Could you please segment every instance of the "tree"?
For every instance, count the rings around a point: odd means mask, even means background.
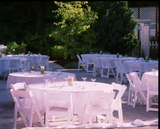
[[[120,2],[115,2],[112,4],[108,14],[104,16],[102,21],[101,24],[101,28],[99,29],[102,29],[101,32],[100,36],[102,40],[102,46],[106,51],[110,51],[112,53],[117,53],[124,54],[130,51],[137,46],[138,46],[139,42],[138,42],[136,34],[134,30],[136,28],[137,24],[133,16],[133,13],[131,9],[129,7],[128,9],[127,1],[118,1]]]
[[[95,43],[96,33],[91,27],[92,25],[95,21],[98,18],[96,13],[93,11],[92,11],[90,6],[88,6],[88,2],[86,1],[74,1],[63,3],[65,2],[59,2],[55,1],[55,3],[59,8],[53,12],[57,14],[55,18],[60,19],[56,21],[58,22],[54,22],[56,28],[55,29],[52,34],[54,38],[58,41],[64,42],[63,43],[67,50],[66,51],[66,56],[71,55],[80,54],[78,53],[83,53],[90,50],[91,46],[91,44]]]

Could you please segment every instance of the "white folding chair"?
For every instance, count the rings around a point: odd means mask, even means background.
[[[85,115],[83,120],[83,124],[85,120],[88,115],[89,115],[89,124],[92,124],[92,118],[96,117],[94,116],[105,114],[109,121],[109,123],[112,123],[113,113],[112,115],[111,105],[113,102],[114,97],[115,93],[115,92],[108,93],[106,92],[101,92],[97,93],[93,92],[95,93],[90,92],[89,94],[90,94],[87,101],[85,111]],[[106,120],[105,122],[107,122]]]
[[[112,112],[117,111],[118,111],[118,118],[117,118],[113,116],[113,120],[117,121],[121,123],[123,123],[123,116],[122,105],[122,101],[121,103],[122,99],[121,101],[123,95],[127,88],[125,85],[122,85],[114,82],[110,85],[113,86],[113,91],[117,92],[114,94],[116,94],[114,98],[113,102],[111,106]]]
[[[139,93],[137,93],[139,97],[138,96],[140,104],[146,105],[146,96],[144,91],[142,90],[141,85],[141,81],[139,77],[138,76],[137,72],[131,72],[133,73],[129,73],[130,78],[134,84],[135,86],[136,88],[137,86],[138,92]]]
[[[99,74],[101,75],[101,69],[102,71],[101,62],[98,56],[93,56],[92,59],[94,63],[93,69],[92,76],[96,76],[95,77]]]
[[[159,70],[158,63],[154,63],[153,65],[153,69]]]
[[[77,53],[78,63],[78,72],[80,70],[80,66],[82,66],[82,67],[86,72],[86,67],[84,62],[82,60],[78,54]]]
[[[15,71],[19,72],[20,71],[22,67],[21,68],[21,63],[20,59],[10,59],[8,63],[7,68],[5,72],[4,79],[5,81],[5,77],[6,78],[8,73],[15,72]]]
[[[73,111],[72,94],[68,93],[52,92],[47,92],[45,93],[44,94],[45,106],[46,110],[45,117],[45,127],[48,127],[49,125],[49,116],[66,116],[67,118],[67,124],[70,125],[70,121],[72,118],[72,125],[74,124]]]
[[[89,72],[93,72],[94,63],[92,59],[92,56],[86,56],[86,71]]]
[[[39,61],[37,65],[36,70],[39,71],[40,70],[40,66],[45,66],[45,68],[48,72],[49,70],[49,58],[51,57],[47,56],[42,56]]]
[[[122,82],[128,83],[127,82],[126,74],[130,73],[129,72],[128,70],[127,72],[123,65],[121,61],[114,61],[116,66],[116,82],[122,84]]]
[[[127,62],[130,73],[133,72],[137,72],[138,75],[141,80],[142,72],[142,68],[140,63],[128,63]]]
[[[142,105],[143,105],[143,104],[138,93],[139,91],[139,90],[135,85],[133,82],[132,77],[131,79],[129,74],[126,74],[126,76],[129,82],[129,90],[127,104],[133,106],[134,109],[137,101],[138,102]]]
[[[31,59],[27,58],[22,65],[22,69],[26,71],[30,71],[31,67]]]
[[[27,88],[27,84],[24,82],[17,82],[19,83],[11,84],[10,85],[13,90],[26,90]]]
[[[156,96],[160,95],[158,93],[158,90],[156,89],[154,89],[154,87],[158,87],[158,81],[156,81],[156,78],[150,78],[150,79],[149,81],[147,77],[146,78],[147,93],[147,98],[146,109],[147,113],[149,111],[158,111],[158,107],[159,103],[158,105],[158,100],[155,100],[154,97],[155,97],[159,98]],[[154,107],[155,104],[157,107]],[[150,87],[151,86],[153,87]]]
[[[110,60],[106,58],[100,58],[101,62],[101,66],[102,68],[101,73],[101,77],[105,77],[109,78],[109,75],[114,75],[115,79],[116,78],[114,70],[115,68],[115,66],[111,65]]]
[[[17,117],[17,113],[19,112],[26,127],[32,127],[33,114],[36,114],[38,117],[42,126],[44,127],[44,123],[43,122],[39,111],[38,110],[36,102],[34,99],[33,93],[30,90],[29,92],[20,90],[15,90],[11,89],[10,91],[15,103],[14,110],[13,128],[16,128]],[[22,101],[19,100],[22,98],[26,98],[24,99],[30,101],[30,104],[26,103]]]

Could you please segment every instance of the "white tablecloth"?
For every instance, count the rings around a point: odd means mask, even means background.
[[[10,84],[13,84],[19,82],[24,82],[22,81],[26,82],[27,85],[33,83],[45,82],[44,81],[44,79],[49,78],[49,79],[56,78],[57,81],[63,81],[64,79],[64,77],[73,76],[75,81],[76,79],[76,77],[74,73],[62,72],[57,72],[45,71],[46,74],[41,74],[39,73],[41,72],[37,71],[33,73],[23,72],[25,73],[19,72],[11,73],[8,75],[7,84],[6,88],[9,89],[10,89]]]
[[[28,56],[30,55],[14,55],[11,57],[16,58],[21,58],[19,59],[27,58],[31,59],[31,67],[39,62],[40,58],[43,57],[47,57],[47,55],[37,55],[36,54],[32,55]],[[49,59],[48,61],[48,66],[49,64]]]
[[[123,64],[127,71],[128,69],[129,71],[128,64],[128,63],[139,64],[141,64],[142,72],[152,71],[150,70],[153,68],[153,64],[157,64],[159,62],[157,61],[151,61],[145,62],[147,61],[134,60],[136,61],[124,61],[124,63]]]
[[[91,92],[101,92],[103,91],[108,92],[112,92],[113,90],[112,86],[109,84],[97,82],[91,82],[85,81],[87,82],[79,81],[75,81],[73,84],[73,86],[68,86],[64,83],[66,82],[61,82],[55,86],[52,83],[47,86],[49,87],[44,87],[45,83],[41,83],[29,84],[28,86],[29,88],[27,89],[33,91],[36,95],[36,99],[39,105],[38,105],[40,109],[44,109],[45,108],[44,104],[44,100],[43,93],[46,92],[65,92],[72,93],[73,99],[73,108],[74,112],[78,113],[78,119],[79,119],[81,123],[84,115],[84,113],[85,105],[88,97],[88,93]]]
[[[155,90],[158,91],[158,84],[157,86],[158,82],[158,75],[159,77],[158,73],[158,69],[155,73],[151,71],[150,72],[146,72],[142,75],[141,82],[141,86],[143,90],[147,90],[146,83],[146,78],[147,76],[148,84],[148,85],[151,90]],[[153,82],[153,79],[157,81],[155,82]]]

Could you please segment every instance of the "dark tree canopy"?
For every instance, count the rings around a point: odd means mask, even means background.
[[[134,20],[133,13],[129,7],[128,9],[128,6],[127,1],[120,1],[113,4],[110,9],[108,15],[104,16],[104,17],[101,23],[101,30],[102,28],[101,35],[101,43],[103,47],[106,51],[110,51],[112,53],[117,53],[124,54],[127,52],[128,52],[138,45],[138,42],[137,37],[134,30],[136,28],[137,24],[138,23]]]

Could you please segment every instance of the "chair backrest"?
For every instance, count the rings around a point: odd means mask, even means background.
[[[20,59],[10,59],[8,63],[8,65],[7,69],[13,68],[18,69],[20,66],[21,68],[21,63]]]
[[[137,72],[133,72],[129,73],[130,78],[133,82],[135,86],[136,86],[139,91],[139,96],[140,94],[141,99],[145,105],[146,103],[146,97],[143,91],[142,90],[141,85],[141,81],[137,74]]]
[[[31,59],[27,58],[22,65],[22,69],[30,70],[31,66]]]
[[[125,85],[122,85],[114,82],[111,84],[113,88],[113,91],[117,92],[115,97],[114,100],[113,105],[112,103],[112,108],[115,109],[119,108],[119,104],[121,104],[121,99],[123,95],[127,88]]]
[[[16,90],[10,89],[10,92],[13,98],[15,103],[18,108],[21,108],[25,110],[26,107],[26,110],[31,109],[29,110],[33,110],[34,106],[33,108],[33,104],[35,104],[35,101],[33,97],[33,94],[30,90],[29,92],[21,90]],[[22,98],[25,98],[25,101],[22,101],[21,102]],[[28,103],[30,104],[24,102],[26,101],[31,103]]]
[[[80,63],[82,63],[82,60],[78,54],[77,53],[77,57]]]
[[[142,71],[141,64],[139,63],[127,63],[130,70],[133,71],[133,70]]]
[[[72,94],[68,93],[64,93],[56,92],[52,93],[54,92],[45,92],[44,95],[45,104],[47,107],[50,106],[58,107],[69,108],[73,111],[73,105],[72,98]]]
[[[129,75],[130,74],[126,74],[126,76],[129,82],[129,84],[131,88],[136,88],[138,91],[137,87],[135,87],[135,86]]]
[[[39,61],[39,64],[43,65],[47,64],[49,60],[49,56],[42,56]]]
[[[94,67],[99,67],[100,69],[101,65],[101,61],[97,58],[100,58],[97,56],[92,56],[92,59],[94,63]]]
[[[114,61],[116,66],[117,71],[121,71],[122,73],[127,74],[126,70],[123,65],[121,61],[120,60],[116,60]]]
[[[93,63],[92,56],[86,56],[86,61],[92,63]]]
[[[159,70],[157,69],[159,69],[158,64],[159,63],[154,63],[153,65],[153,69]]]
[[[115,96],[115,92],[95,92],[97,93],[93,92],[90,92],[90,93],[87,104],[91,105],[92,106],[99,106],[105,108],[103,109],[108,109],[109,108],[109,104],[110,106],[113,102],[114,96]]]
[[[111,64],[108,58],[104,58],[102,57],[100,58],[101,62],[101,66],[104,67],[110,67],[111,65]]]
[[[11,84],[10,85],[13,90],[26,90],[27,88],[27,84],[24,82],[17,82],[19,83]]]

